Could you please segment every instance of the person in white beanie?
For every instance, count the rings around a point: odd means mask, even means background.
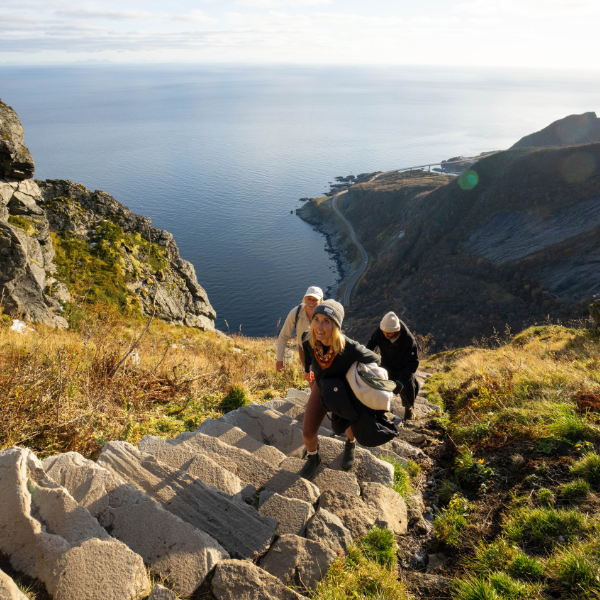
[[[288,315],[280,332],[277,343],[276,356],[276,368],[277,372],[283,371],[285,350],[288,341],[294,338],[294,328],[296,332],[295,336],[298,344],[298,350],[301,362],[304,366],[305,360],[302,344],[302,334],[309,329],[314,309],[323,301],[323,293],[322,289],[316,286],[312,286],[307,289],[301,304],[293,308]],[[306,378],[312,388],[312,381],[309,373]]]
[[[380,326],[372,335],[366,346],[370,351],[379,348],[381,356],[381,366],[387,370],[389,379],[397,383],[394,393],[400,395],[405,412],[405,420],[413,420],[413,411],[415,400],[419,390],[419,385],[415,375],[419,365],[418,350],[416,341],[405,323],[400,320],[394,312],[388,312],[381,321]]]

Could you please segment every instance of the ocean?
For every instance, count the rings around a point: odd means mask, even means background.
[[[521,138],[566,115],[595,110],[600,94],[599,74],[583,72],[407,67],[281,67],[158,65],[0,66],[0,98],[16,110],[25,129],[25,140],[36,162],[36,179],[68,179],[106,192],[174,235],[182,256],[194,264],[200,282],[217,312],[217,328],[253,336],[276,335],[277,325],[298,302],[309,285],[333,288],[340,276],[323,237],[293,213],[303,197],[320,197],[336,176],[388,170],[507,148]]]

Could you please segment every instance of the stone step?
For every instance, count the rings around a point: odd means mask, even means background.
[[[47,458],[42,463],[47,474],[55,483],[64,487],[79,504],[87,509],[112,536],[126,544],[129,548],[141,556],[153,573],[162,579],[169,580],[176,591],[185,596],[192,594],[218,562],[229,557],[228,553],[211,537],[162,508],[147,495],[102,467],[75,452],[69,452]]]
[[[140,451],[126,442],[110,442],[104,446],[98,464],[150,496],[156,502],[167,510],[198,529],[207,533],[221,544],[229,554],[237,558],[250,559],[265,552],[271,544],[277,524],[274,519],[260,515],[251,507],[241,502],[233,500],[226,494],[210,486],[199,479],[159,461],[151,455]]]
[[[261,459],[245,450],[229,445],[216,438],[200,433],[196,433],[184,442],[180,442],[176,447],[184,447],[193,452],[205,454],[217,462],[224,468],[238,476],[242,480],[252,485],[258,490],[263,489],[275,492],[287,497],[296,498],[312,503],[316,502],[320,492],[314,484],[300,477],[295,473],[277,467],[273,467]],[[147,436],[138,443],[139,450],[153,454],[156,450],[167,454],[169,449],[174,447],[160,438],[152,436]]]
[[[14,447],[0,451],[0,552],[8,557],[14,569],[43,582],[48,592],[54,600],[72,600],[79,597],[94,600],[140,600],[150,594],[150,585],[142,558],[123,543],[111,537],[85,507],[79,505],[67,491],[45,474],[42,464],[30,450]]]
[[[197,433],[202,433],[219,439],[228,445],[243,449],[260,458],[272,466],[276,467],[285,459],[286,455],[273,446],[267,445],[257,441],[239,428],[223,421],[206,418],[195,431]]]
[[[200,479],[209,485],[225,493],[233,498],[252,501],[257,491],[254,485],[243,481],[224,466],[205,454],[199,453],[185,444],[173,445],[168,443],[161,438],[153,436],[146,436],[138,445],[139,450],[153,455],[157,460],[177,469],[181,470],[192,476]]]
[[[290,533],[301,536],[303,535],[307,522],[314,514],[314,509],[312,504],[298,499],[288,498],[273,492],[265,491],[260,493],[259,506],[259,514],[270,516],[277,520],[278,524],[276,532],[279,536]]]
[[[360,487],[354,473],[330,469],[321,464],[318,468],[315,477],[311,480],[319,489],[322,494],[325,490],[344,491],[351,494],[360,495]],[[288,457],[281,463],[281,468],[294,473],[299,473],[305,464],[305,460],[292,457]]]

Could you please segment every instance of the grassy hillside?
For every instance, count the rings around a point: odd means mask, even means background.
[[[433,356],[429,366],[438,372],[430,381],[430,397],[445,405],[448,415],[438,421],[448,438],[439,455],[441,470],[433,502],[443,507],[435,519],[436,547],[450,557],[443,574],[455,578],[452,597],[458,600],[493,600],[507,598],[600,598],[600,547],[598,543],[600,493],[600,378],[598,371],[600,352],[598,332],[551,326],[529,328],[505,343],[498,342],[493,348],[470,347]]]
[[[354,333],[360,338],[369,334],[384,313],[391,309],[400,314],[415,331],[433,334],[439,348],[466,345],[474,338],[504,330],[507,323],[514,331],[548,318],[565,321],[587,316],[587,305],[600,284],[597,266],[600,242],[600,143],[570,148],[538,150],[527,149],[504,152],[482,159],[469,171],[454,179],[423,172],[411,172],[357,186],[349,190],[342,209],[375,261],[359,284],[353,305]]]

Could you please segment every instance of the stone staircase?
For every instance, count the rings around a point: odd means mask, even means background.
[[[53,598],[108,598],[137,600],[148,596],[150,588],[143,564],[181,596],[193,594],[216,566],[211,588],[217,599],[302,598],[288,587],[314,589],[329,567],[352,540],[364,535],[373,524],[390,527],[396,534],[406,533],[407,527],[422,519],[421,510],[406,506],[402,497],[391,489],[393,466],[378,456],[389,455],[398,460],[428,460],[418,445],[427,442],[427,435],[401,427],[401,437],[377,449],[357,448],[357,461],[351,472],[340,469],[344,443],[324,424],[320,431],[321,467],[312,482],[298,476],[303,464],[302,421],[309,393],[290,389],[285,397],[242,407],[215,420],[207,419],[195,430],[168,440],[146,435],[136,447],[123,441],[106,444],[96,464],[73,452],[54,456],[40,463],[30,451],[14,448],[0,452],[0,501],[5,507],[15,492],[4,483],[12,478],[22,492],[0,519],[1,528],[18,518],[54,539],[41,542],[41,556],[47,556],[46,545],[58,549],[55,556],[34,566],[19,559],[19,541],[2,543],[1,551],[10,556],[14,567],[44,581]],[[77,587],[61,587],[53,578],[57,564],[63,564],[75,546],[81,550],[92,541],[111,549],[101,567],[110,571],[113,554],[125,581],[104,582],[99,566],[86,574],[86,585],[100,584],[95,592],[83,596]],[[56,522],[69,523],[76,511],[85,516],[79,539],[61,532]],[[424,417],[437,409],[419,396],[416,414]],[[400,422],[404,411],[395,400],[392,406],[393,416]],[[31,489],[49,489],[45,497]],[[414,506],[423,506],[416,497]],[[159,594],[171,594],[163,588]]]

